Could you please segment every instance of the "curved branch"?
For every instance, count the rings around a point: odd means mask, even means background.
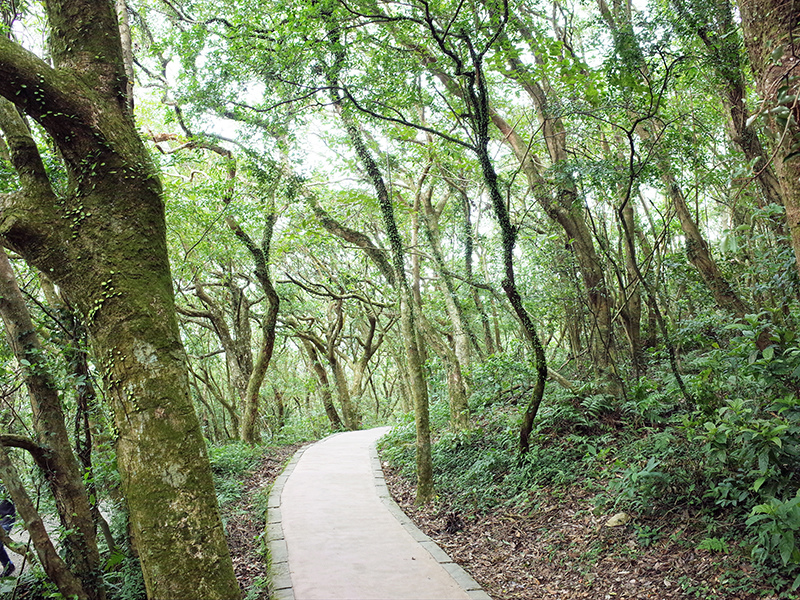
[[[0,129],[3,133],[8,146],[10,159],[19,177],[24,191],[54,196],[52,188],[36,144],[26,123],[14,105],[4,98],[0,98]]]
[[[38,466],[47,472],[52,470],[51,462],[52,452],[48,449],[38,444],[30,438],[25,436],[10,434],[0,434],[0,446],[19,448],[27,451],[34,459]]]
[[[79,129],[85,138],[93,137],[94,133],[86,124],[103,117],[91,108],[97,101],[93,92],[84,86],[66,71],[54,69],[28,50],[0,35],[0,95],[12,102],[38,122],[57,139],[66,145]],[[86,156],[86,148],[82,154],[77,148],[73,155]]]
[[[331,233],[361,248],[374,263],[390,285],[394,285],[395,275],[391,265],[386,255],[386,251],[376,245],[369,236],[342,224],[337,221],[321,207],[315,195],[306,190],[305,195],[317,219],[324,228]]]

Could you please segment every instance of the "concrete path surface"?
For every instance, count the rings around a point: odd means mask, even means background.
[[[390,498],[375,450],[375,442],[390,428],[379,428],[370,430],[335,434],[298,452],[275,483],[270,497],[268,530],[272,562],[273,600],[413,600],[491,600],[480,587],[433,542],[416,528]]]

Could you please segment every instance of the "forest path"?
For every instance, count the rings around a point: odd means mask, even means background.
[[[375,449],[375,442],[390,429],[384,428],[336,434],[298,451],[283,474],[277,479],[270,496],[268,526],[272,564],[272,600],[392,600],[396,599],[453,600],[490,600],[489,596],[429,538],[416,528],[389,496]]]

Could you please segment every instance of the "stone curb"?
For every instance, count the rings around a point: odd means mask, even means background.
[[[306,449],[310,447],[310,444],[297,450],[280,474],[273,483],[268,500],[266,533],[268,541],[270,554],[270,600],[295,600],[288,563],[288,553],[283,531],[280,504],[283,487]]]
[[[370,447],[370,456],[375,485],[379,496],[388,510],[406,530],[451,576],[462,588],[468,596],[474,600],[493,600],[470,575],[459,565],[452,560],[433,540],[420,530],[402,510],[392,497],[387,486],[379,457],[378,457],[376,443]]]

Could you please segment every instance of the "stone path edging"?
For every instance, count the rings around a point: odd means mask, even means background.
[[[370,456],[375,484],[379,496],[388,510],[412,537],[416,541],[438,562],[473,600],[492,600],[476,581],[429,537],[418,528],[393,499],[388,489],[380,460],[377,453],[376,443],[370,447]]]
[[[285,483],[304,453],[313,444],[309,444],[296,452],[273,483],[268,502],[266,531],[270,554],[271,600],[295,600],[288,560],[288,549],[284,538],[281,513],[281,497]],[[420,530],[393,500],[386,484],[380,460],[377,453],[376,444],[370,446],[370,459],[374,482],[379,497],[386,508],[406,530],[451,576],[472,600],[493,600],[461,566],[456,563],[430,538]]]
[[[272,593],[270,595],[270,600],[295,600],[288,563],[288,551],[283,532],[280,502],[284,485],[309,444],[297,450],[281,473],[273,483],[268,500],[266,533],[269,545],[270,559],[270,576]]]

